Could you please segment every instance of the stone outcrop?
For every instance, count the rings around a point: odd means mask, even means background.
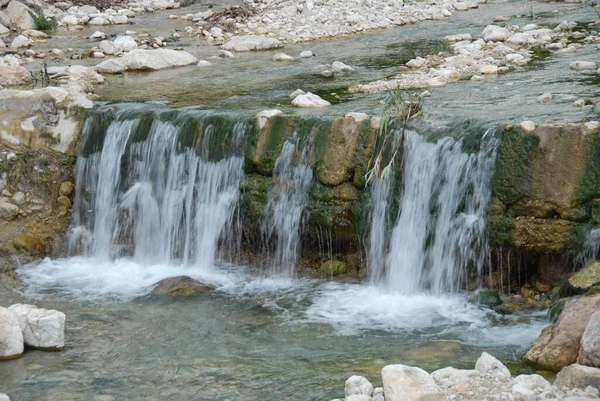
[[[595,387],[596,389],[600,389],[600,369],[574,364],[562,369],[558,374],[553,384],[556,386],[565,386],[570,387],[585,388],[589,386]]]
[[[382,370],[382,375],[383,387],[386,401],[418,401],[432,395],[438,395],[440,392],[439,388],[432,377],[427,372],[419,368],[398,364],[385,366]]]
[[[594,261],[586,266],[581,270],[569,277],[568,281],[571,286],[580,290],[588,290],[595,284],[600,282],[600,261]]]
[[[600,296],[591,296],[587,297],[582,297],[568,304],[560,315],[558,320],[555,325],[550,326],[544,330],[528,352],[525,357],[527,361],[542,369],[557,371],[576,362],[580,353],[580,343],[589,321],[591,317],[600,307]],[[588,347],[594,345],[588,343]]]
[[[578,360],[577,360],[579,364],[595,367],[600,367],[600,309],[592,314],[587,324],[581,339]]]

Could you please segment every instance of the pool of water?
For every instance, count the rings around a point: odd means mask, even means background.
[[[222,265],[210,269],[178,266],[143,266],[126,259],[109,262],[83,258],[63,260],[46,260],[39,264],[22,267],[18,272],[25,284],[17,290],[0,289],[0,304],[7,306],[16,302],[30,302],[42,307],[59,309],[67,314],[66,350],[56,353],[29,351],[22,359],[0,363],[1,390],[17,400],[90,400],[106,395],[127,400],[327,400],[343,396],[343,384],[351,374],[362,374],[380,386],[380,369],[387,364],[398,363],[420,366],[430,371],[449,365],[471,369],[483,349],[515,366],[546,323],[543,310],[534,314],[503,317],[468,303],[466,293],[435,297],[427,294],[404,295],[380,288],[355,282],[336,282],[311,278],[290,279],[265,277],[242,266]],[[149,295],[153,283],[165,277],[186,274],[218,287],[216,292],[193,298],[173,298]]]

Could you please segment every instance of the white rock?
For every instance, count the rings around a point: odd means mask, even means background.
[[[521,129],[527,133],[533,132],[536,128],[536,124],[532,121],[526,120],[528,121],[522,121],[519,125]],[[510,378],[510,373],[509,376]]]
[[[9,397],[4,393],[0,393],[0,401],[11,401]]]
[[[530,390],[536,390],[540,389],[542,390],[546,390],[551,388],[551,383],[541,376],[537,374],[525,375],[524,374],[518,376],[513,379],[514,382]]]
[[[90,34],[90,39],[95,40],[99,40],[104,39],[106,38],[106,34],[103,32],[99,31],[95,31],[91,36]]]
[[[516,399],[520,401],[534,401],[536,400],[536,396],[535,392],[529,389],[523,385],[521,384],[515,384],[512,388],[512,393],[515,398]]]
[[[128,52],[130,51],[138,48],[138,46],[136,42],[133,37],[129,36],[118,36],[113,42],[117,50],[117,52]]]
[[[122,58],[106,60],[95,67],[98,72],[111,73],[117,73],[125,71],[138,70],[157,70],[188,65],[198,63],[198,59],[189,53],[182,51],[178,51],[167,49],[145,50],[147,49],[135,49],[125,54]]]
[[[239,52],[279,48],[283,47],[283,43],[279,40],[262,35],[247,35],[243,36],[234,36],[222,46],[222,49]]]
[[[31,46],[33,44],[32,40],[22,35],[18,35],[20,36],[15,37],[12,42],[11,45],[12,48],[23,48]]]
[[[553,95],[551,93],[547,92],[546,92],[542,94],[538,97],[539,102],[540,101],[546,101],[551,100],[553,99]]]
[[[18,191],[11,197],[10,202],[18,206],[23,206],[25,203],[26,199],[25,195],[22,191]]]
[[[343,63],[338,61],[334,61],[331,66],[331,70],[334,74],[343,73],[347,73],[352,72],[355,70],[353,68]]]
[[[8,35],[11,31],[6,27],[2,24],[0,22],[0,36],[4,36]]]
[[[260,129],[264,128],[266,124],[272,117],[283,114],[284,113],[280,110],[276,109],[272,109],[268,110],[264,110],[260,112],[256,115],[259,128]]]
[[[419,68],[424,67],[427,61],[426,59],[419,57],[417,57],[417,58],[409,60],[406,64],[407,67],[412,68]]]
[[[298,96],[307,93],[300,89],[297,89],[288,96],[292,99],[294,99]]]
[[[110,17],[110,22],[111,22],[116,25],[127,24],[129,23],[129,20],[127,16],[123,15],[114,15]]]
[[[505,56],[506,63],[518,65],[523,65],[527,63],[527,59],[522,55],[518,53],[513,53]]]
[[[444,41],[453,43],[454,42],[469,41],[473,40],[471,34],[466,33],[468,34],[461,34],[449,35],[445,37],[444,36]]]
[[[528,32],[518,32],[520,33],[516,33],[507,39],[506,42],[507,43],[515,45],[522,45],[533,44],[536,42],[532,35]]]
[[[23,334],[24,343],[29,346],[42,349],[64,349],[65,314],[56,310],[49,310],[26,304],[16,304],[7,308],[16,315]]]
[[[302,51],[299,56],[301,58],[310,58],[314,56],[313,52],[310,50],[305,50],[307,51]]]
[[[93,57],[96,58],[105,58],[105,54],[102,52],[93,52]]]
[[[98,45],[98,46],[103,53],[109,55],[113,55],[117,54],[118,51],[116,47],[113,42],[106,40],[102,40]]]
[[[345,401],[373,401],[373,398],[370,396],[363,394],[356,394],[348,396],[345,399]]]
[[[331,103],[323,99],[317,95],[308,92],[308,93],[297,96],[292,102],[292,106],[303,108],[318,108],[331,106]]]
[[[480,68],[480,73],[488,75],[498,74],[498,68],[497,66],[492,64],[487,64],[489,65],[485,65]]]
[[[358,112],[349,112],[345,114],[344,118],[348,119],[350,118],[359,123],[360,123],[370,118],[369,114]]]
[[[197,65],[199,67],[203,67],[210,66],[213,64],[206,60],[200,60]]]
[[[19,207],[13,204],[0,199],[0,218],[1,218],[5,220],[11,220],[17,217],[19,213]]]
[[[577,61],[573,62],[569,65],[570,69],[577,71],[580,71],[595,70],[598,68],[595,62],[585,61]]]
[[[21,31],[33,29],[36,29],[36,24],[31,14],[35,14],[31,9],[22,3],[15,0],[10,1],[10,2],[5,10],[6,15],[10,18],[11,22]]]
[[[233,58],[235,57],[234,54],[229,51],[225,50],[219,50],[217,54],[219,57],[226,58]]]
[[[580,343],[580,347],[578,359],[578,363],[598,367],[600,366],[600,311],[596,311],[590,318],[586,326]]]
[[[49,38],[51,37],[47,34],[43,32],[34,29],[30,29],[23,32],[22,31],[22,35],[34,40],[44,40]]]
[[[457,369],[453,367],[445,367],[447,368],[440,369],[431,373],[432,377],[439,386],[444,387],[452,387],[457,384],[468,381],[473,377],[479,376],[480,372],[476,370],[463,370]]]
[[[345,383],[345,396],[346,398],[352,395],[366,395],[371,397],[373,393],[373,386],[366,378],[362,376],[354,375],[347,379]]]
[[[502,364],[499,360],[487,353],[483,352],[476,362],[475,369],[479,371],[482,375],[486,375],[501,380],[507,380],[511,378],[511,374],[507,367]]]
[[[18,317],[13,312],[6,308],[0,307],[0,359],[9,359],[18,357],[23,354],[24,346],[23,334],[19,324]]]
[[[509,38],[511,34],[509,30],[495,25],[489,25],[484,28],[482,34],[483,40],[487,42],[490,41],[503,41]]]
[[[100,17],[93,17],[88,23],[88,25],[100,26],[105,25],[109,25],[110,23],[107,19]]]
[[[76,16],[72,15],[65,15],[61,20],[61,24],[69,26],[78,25],[80,24],[79,20]]]
[[[284,53],[279,52],[279,53],[274,54],[272,58],[273,61],[278,61],[282,62],[289,61],[294,61],[294,58]]]
[[[382,376],[384,392],[386,401],[418,401],[427,397],[436,396],[441,392],[433,379],[427,372],[420,368],[397,364],[385,366],[382,370]]]

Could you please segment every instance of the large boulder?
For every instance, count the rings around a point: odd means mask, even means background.
[[[145,50],[147,49],[135,49],[125,54],[122,58],[106,60],[95,67],[98,72],[105,73],[120,73],[125,71],[146,70],[158,70],[194,64],[198,61],[193,55],[184,51],[178,51],[167,49]]]
[[[589,264],[579,271],[571,276],[568,280],[570,285],[578,289],[582,290],[586,290],[590,289],[593,285],[600,282],[600,261],[594,261]]]
[[[467,370],[457,369],[453,367],[447,367],[435,371],[431,373],[431,376],[440,387],[445,387],[449,388],[454,386],[457,384],[470,381],[474,377],[480,376],[480,372],[477,370]]]
[[[600,367],[600,309],[591,315],[584,332],[580,344],[580,348],[578,358],[578,363],[584,365]]]
[[[8,5],[5,11],[14,26],[23,31],[28,30],[36,29],[37,27],[35,22],[32,16],[33,12],[30,8],[23,4],[15,0],[12,0]]]
[[[511,377],[510,371],[508,369],[504,364],[494,357],[486,352],[483,352],[477,361],[475,366],[475,370],[479,371],[482,375],[496,379],[503,380],[509,380]]]
[[[128,52],[134,50],[138,48],[138,46],[136,42],[133,37],[129,36],[119,36],[113,41],[114,45],[117,50],[117,53],[124,52]]]
[[[417,367],[412,367],[399,364],[385,366],[382,370],[382,376],[384,392],[386,401],[417,401],[428,396],[432,396],[440,394],[440,390],[432,377],[425,371]]]
[[[64,341],[65,323],[66,317],[64,313],[56,310],[49,310],[26,304],[16,304],[7,308],[17,316],[19,325],[23,333],[23,338],[26,345],[33,348],[44,350],[60,350],[64,348]]]
[[[553,384],[558,387],[566,386],[572,388],[584,388],[591,386],[600,389],[600,369],[592,367],[584,366],[577,364],[573,364],[562,369],[557,375],[556,379]]]
[[[169,277],[158,282],[152,290],[152,294],[160,295],[179,296],[197,296],[207,292],[211,292],[215,290],[215,287],[203,284],[187,276],[179,276],[175,277]]]
[[[352,395],[363,395],[372,396],[373,392],[373,386],[366,378],[362,376],[355,375],[346,380],[345,387],[345,397],[348,397]]]
[[[22,356],[24,349],[24,343],[22,331],[17,317],[13,312],[6,308],[0,307],[0,360],[5,359],[13,359]]]
[[[265,50],[283,47],[283,43],[277,39],[262,35],[245,35],[241,36],[232,37],[227,43],[223,44],[222,49],[238,52],[242,52],[258,50]]]
[[[0,85],[4,87],[17,86],[21,86],[30,85],[32,82],[32,77],[28,69],[24,67],[20,66],[12,66],[4,65],[0,67]]]
[[[585,329],[591,317],[600,307],[600,296],[589,296],[581,298],[567,305],[560,315],[556,324],[545,329],[535,342],[532,347],[524,357],[527,361],[542,369],[557,371],[576,362],[579,354],[581,340]]]

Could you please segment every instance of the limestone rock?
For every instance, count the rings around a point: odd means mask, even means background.
[[[492,307],[500,305],[502,301],[498,292],[496,291],[485,289],[478,289],[471,294],[469,301],[476,304],[485,306]]]
[[[5,36],[9,34],[10,32],[10,30],[0,22],[0,36]]]
[[[12,359],[20,357],[23,353],[24,349],[24,342],[22,333],[17,316],[11,311],[3,307],[0,307],[0,360],[5,359]]]
[[[259,129],[263,129],[269,120],[275,116],[283,114],[284,113],[280,110],[276,109],[272,109],[268,110],[264,110],[256,114]]]
[[[222,49],[238,52],[261,50],[265,50],[283,47],[283,43],[279,40],[262,35],[246,35],[242,36],[236,36],[232,38],[222,46]]]
[[[518,384],[530,390],[536,390],[540,389],[545,390],[549,389],[551,387],[551,383],[541,376],[537,374],[533,374],[529,375],[522,374],[514,378],[513,381]]]
[[[10,46],[13,48],[23,48],[31,46],[34,42],[32,40],[22,35],[19,35],[13,39]]]
[[[592,367],[584,366],[577,364],[573,364],[564,368],[558,373],[553,385],[559,387],[565,386],[573,388],[585,388],[589,386],[595,387],[596,389],[600,389],[600,369]]]
[[[473,39],[472,38],[471,34],[466,33],[468,34],[463,34],[449,35],[444,37],[444,41],[452,43],[455,42],[467,41],[471,41]]]
[[[556,324],[550,329],[544,330],[525,356],[526,360],[542,369],[557,371],[566,366],[575,363],[578,357],[580,347],[580,343],[585,329],[593,313],[600,308],[600,296],[589,296],[580,298],[574,302],[567,305],[560,315]]]
[[[59,350],[64,348],[65,314],[56,310],[49,310],[26,304],[16,304],[7,308],[14,313],[17,317],[22,331],[25,344],[31,347],[44,350]]]
[[[19,213],[19,207],[11,203],[7,202],[4,201],[0,199],[0,218],[4,219],[5,220],[11,220],[17,217]]]
[[[24,67],[20,66],[12,66],[4,65],[0,67],[0,84],[2,87],[19,86],[30,85],[32,82],[32,77],[28,69]]]
[[[294,58],[284,53],[279,52],[274,55],[273,54],[272,60],[275,61],[283,62],[290,61],[294,61]]]
[[[22,35],[34,40],[44,40],[49,38],[51,37],[47,34],[43,32],[36,30],[31,29],[33,30],[27,30],[23,32],[22,31]]]
[[[578,358],[578,363],[584,365],[596,367],[600,367],[600,310],[592,314],[586,326],[580,344],[580,348]]]
[[[113,42],[112,42],[108,40],[102,40],[98,45],[98,46],[104,54],[109,55],[113,55],[117,54],[117,49]]]
[[[13,247],[18,251],[34,255],[43,255],[45,252],[45,244],[43,240],[37,237],[25,234],[21,234],[14,237],[13,242]]]
[[[480,372],[477,370],[465,370],[457,369],[453,367],[447,367],[435,371],[431,373],[431,376],[440,387],[445,387],[449,388],[461,383],[467,382],[473,378],[480,375]]]
[[[235,55],[232,53],[230,51],[221,49],[221,50],[218,51],[217,55],[222,58],[235,58]]]
[[[594,261],[589,264],[579,271],[577,272],[568,279],[570,285],[578,289],[583,290],[587,290],[593,286],[596,283],[600,282],[600,261]]]
[[[487,353],[483,352],[476,362],[475,369],[483,375],[489,376],[501,380],[509,380],[511,376],[510,372],[506,366],[502,364],[499,360]]]
[[[511,34],[509,30],[495,25],[489,25],[484,28],[482,34],[483,40],[487,42],[490,41],[503,41],[509,38]]]
[[[187,276],[178,276],[164,279],[158,282],[152,291],[152,294],[160,295],[181,296],[197,296],[207,292],[211,292],[215,290],[215,287],[203,284]]]
[[[69,181],[65,181],[61,183],[59,190],[59,194],[62,196],[69,196],[73,193],[74,189],[74,184]]]
[[[314,56],[313,52],[310,50],[305,50],[307,51],[302,51],[299,56],[301,58],[310,58]]]
[[[373,398],[365,394],[352,394],[354,395],[347,396],[345,399],[345,401],[373,401]]]
[[[536,399],[536,394],[535,392],[520,384],[515,384],[512,388],[512,395],[513,395],[515,399],[523,401],[535,401]]]
[[[345,396],[346,398],[352,395],[358,395],[362,394],[371,397],[373,393],[373,386],[367,379],[362,376],[354,375],[349,378],[345,383]]]
[[[384,392],[386,401],[418,401],[428,396],[434,396],[439,394],[440,390],[432,377],[427,372],[419,368],[398,364],[385,366],[382,370],[382,376]]]
[[[331,66],[331,70],[334,74],[347,73],[353,72],[354,70],[353,68],[343,63],[338,61],[334,61]]]
[[[200,60],[197,64],[198,67],[205,67],[210,66],[213,64],[206,60]]]
[[[194,56],[186,52],[167,49],[145,50],[147,49],[136,49],[126,53],[121,59],[111,59],[103,62],[96,66],[97,72],[110,73],[119,73],[124,71],[147,70],[158,70],[194,64],[198,61]]]
[[[594,71],[598,68],[595,62],[587,61],[575,61],[575,62],[570,63],[569,68],[575,71],[586,71],[590,70]]]
[[[527,133],[530,133],[534,131],[536,127],[536,124],[532,121],[524,121],[519,124],[519,126],[520,128]]]
[[[130,51],[138,48],[138,46],[136,42],[133,37],[129,36],[119,36],[113,41],[114,45],[117,50],[117,53],[124,52],[128,52]]]
[[[318,108],[331,106],[331,103],[323,99],[317,95],[308,92],[308,93],[297,96],[292,102],[292,106],[303,108]]]
[[[9,397],[4,393],[0,393],[0,401],[11,401]]]
[[[496,65],[490,64],[488,64],[481,67],[480,70],[481,73],[487,75],[493,75],[498,74],[498,68]]]
[[[18,29],[23,31],[37,28],[34,20],[32,16],[33,12],[29,7],[18,1],[12,0],[8,5],[5,11],[11,21]]]
[[[300,89],[297,89],[289,95],[288,94],[289,98],[294,99],[298,96],[307,93]]]

